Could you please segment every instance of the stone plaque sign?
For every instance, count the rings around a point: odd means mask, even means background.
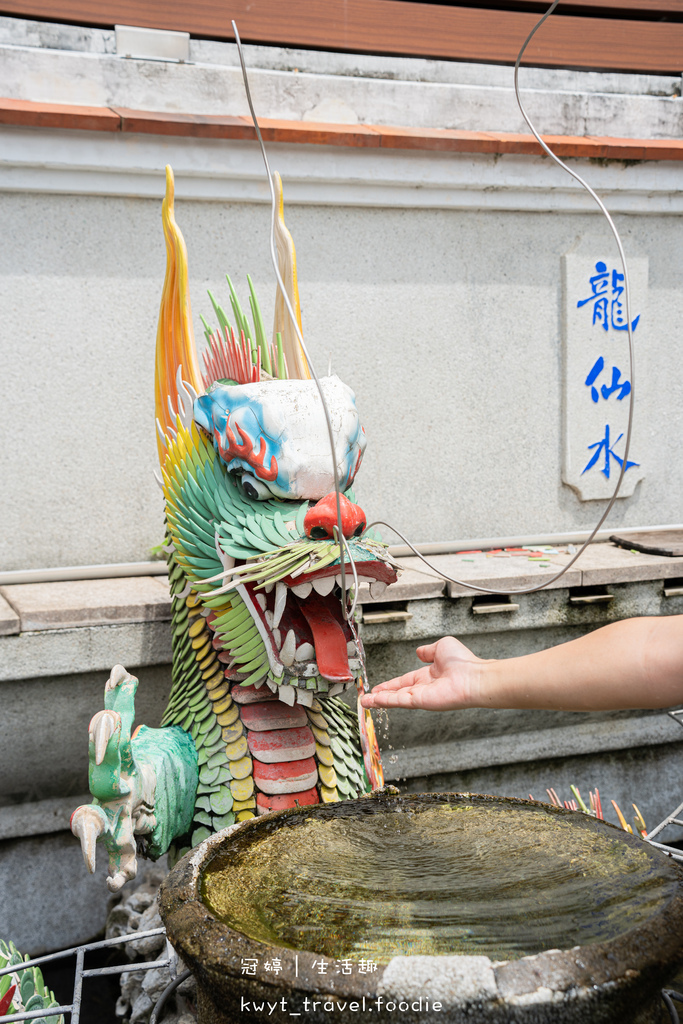
[[[631,389],[623,270],[618,257],[599,253],[594,258],[575,253],[563,256],[563,321],[564,373],[563,481],[575,490],[582,501],[610,498],[613,493],[623,461]],[[648,258],[628,259],[628,268],[631,297],[631,318],[638,380],[644,379]],[[639,428],[639,404],[636,398],[632,439],[625,476],[619,494],[620,498],[632,495],[638,482],[644,478],[647,466]]]

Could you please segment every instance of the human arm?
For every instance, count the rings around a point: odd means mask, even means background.
[[[616,622],[567,643],[532,654],[510,659],[479,659],[455,638],[446,637],[433,644],[418,648],[418,656],[426,666],[380,684],[362,698],[363,706],[370,708],[400,707],[433,710],[465,709],[474,707],[548,709],[579,711],[636,708],[670,707],[683,701],[683,615],[675,616],[633,618]]]

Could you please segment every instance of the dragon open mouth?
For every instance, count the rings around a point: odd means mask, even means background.
[[[288,576],[277,582],[262,587],[248,582],[238,589],[267,647],[271,667],[281,685],[293,685],[316,691],[322,689],[333,695],[346,688],[360,672],[360,654],[341,609],[341,566],[337,564],[306,574],[305,578]],[[392,566],[376,560],[355,563],[359,584],[369,583],[374,597],[378,597],[388,584],[396,581],[396,573]],[[346,589],[354,585],[353,569],[349,563],[345,563]]]

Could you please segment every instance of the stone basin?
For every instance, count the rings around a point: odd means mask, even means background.
[[[161,887],[161,913],[171,942],[197,979],[200,1024],[277,1021],[457,1022],[488,1022],[653,1024],[661,1019],[660,990],[683,958],[683,869],[639,838],[586,815],[535,802],[464,794],[399,795],[385,792],[357,800],[277,812],[244,822],[214,835],[181,860]]]

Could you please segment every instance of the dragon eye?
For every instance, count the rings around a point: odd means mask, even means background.
[[[263,501],[272,498],[272,494],[264,483],[253,476],[249,474],[243,474],[241,478],[241,483],[246,495],[252,500]]]

